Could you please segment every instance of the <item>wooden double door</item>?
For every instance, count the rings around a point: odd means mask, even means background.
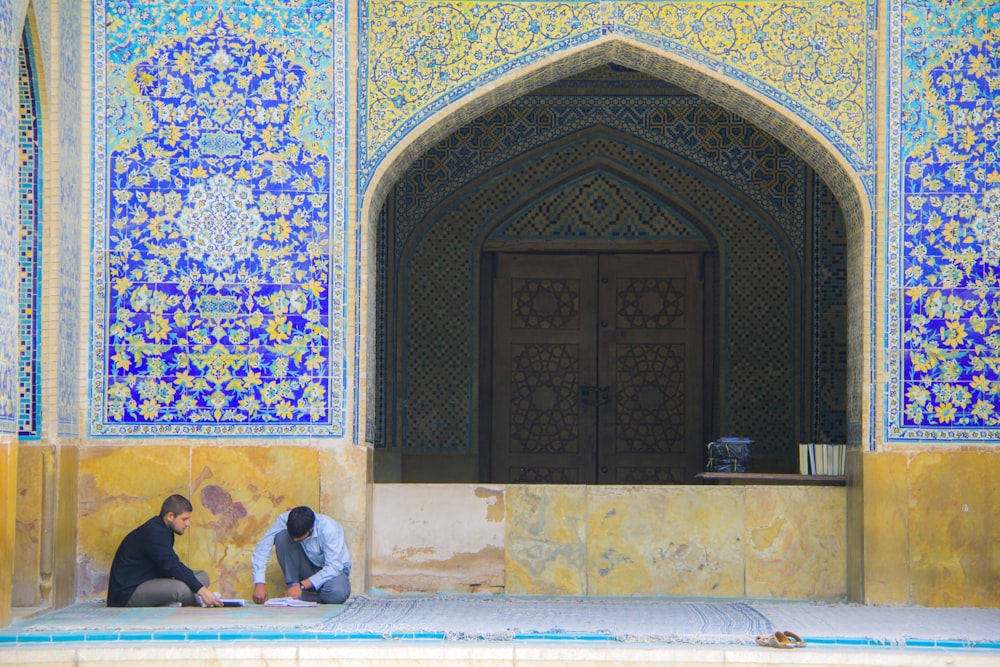
[[[691,482],[703,466],[706,381],[704,255],[700,253],[556,255],[502,253],[497,255],[493,286],[490,480],[504,483],[663,484]]]

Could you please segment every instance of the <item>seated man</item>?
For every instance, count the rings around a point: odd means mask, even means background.
[[[222,602],[208,589],[209,577],[204,571],[193,571],[180,561],[174,550],[174,534],[183,535],[190,524],[192,505],[184,496],[173,494],[163,501],[159,515],[153,517],[129,533],[123,540],[114,557],[110,572],[107,605],[115,607],[193,606],[200,603],[209,607],[222,607]]]
[[[273,546],[286,583],[286,597],[316,601],[326,604],[342,604],[351,594],[349,578],[351,563],[342,527],[330,517],[315,513],[309,507],[301,506],[279,515],[258,543],[252,555],[253,584],[253,601],[261,605],[268,600],[265,584],[266,567]]]

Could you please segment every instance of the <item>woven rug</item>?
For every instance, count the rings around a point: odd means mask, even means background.
[[[345,605],[325,605],[303,608],[278,608],[259,606],[208,609],[197,607],[171,608],[110,608],[101,600],[90,600],[15,625],[12,629],[23,634],[69,634],[97,632],[140,632],[205,631],[279,631],[306,630],[316,627],[344,610]]]
[[[442,596],[394,598],[362,597],[354,598],[343,613],[321,624],[316,630],[338,633],[375,633],[389,638],[419,634],[435,634],[451,640],[461,639],[512,640],[547,635],[595,638],[623,641],[664,641],[684,643],[753,643],[755,636],[769,634],[772,630],[769,620],[751,606],[742,602],[675,601],[634,599],[581,598],[541,598]]]

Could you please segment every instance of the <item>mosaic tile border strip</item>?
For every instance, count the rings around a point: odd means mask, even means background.
[[[57,270],[58,292],[57,356],[56,400],[57,404],[56,425],[60,437],[79,438],[84,428],[85,394],[80,391],[79,370],[85,367],[83,344],[88,332],[80,326],[82,311],[86,306],[87,276],[81,269],[84,263],[86,241],[81,233],[80,222],[83,218],[83,198],[91,193],[84,193],[82,184],[88,146],[78,119],[83,107],[83,69],[90,60],[84,56],[83,44],[88,37],[84,28],[85,14],[80,5],[81,0],[59,0],[58,23],[53,26],[48,25],[48,18],[38,21],[43,48],[47,42],[44,34],[58,30],[59,51],[51,56],[58,59],[60,86],[60,104],[56,111],[59,122],[58,207],[58,227],[54,230],[60,259]],[[46,13],[51,0],[35,1],[36,15]]]
[[[38,90],[36,78],[36,54],[26,22],[19,51],[19,92],[20,108],[19,141],[20,158],[19,171],[19,192],[20,246],[19,259],[20,291],[18,317],[19,321],[19,353],[20,363],[19,386],[19,422],[18,435],[22,438],[38,436],[38,412],[40,405],[40,313],[39,294],[41,286],[39,272],[41,253],[40,215],[41,199],[41,135],[41,129],[38,116]]]
[[[90,432],[95,435],[343,435],[346,387],[346,38],[344,5],[316,0],[290,10],[233,2],[156,17],[165,8],[139,3],[94,4],[94,221]],[[160,41],[142,27],[160,25]]]

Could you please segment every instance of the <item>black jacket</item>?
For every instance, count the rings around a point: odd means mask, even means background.
[[[177,579],[187,584],[194,593],[203,587],[191,569],[182,563],[174,551],[174,533],[159,516],[154,516],[126,536],[116,552],[110,571],[107,605],[113,607],[126,606],[136,588],[141,584],[152,579],[163,578]]]

